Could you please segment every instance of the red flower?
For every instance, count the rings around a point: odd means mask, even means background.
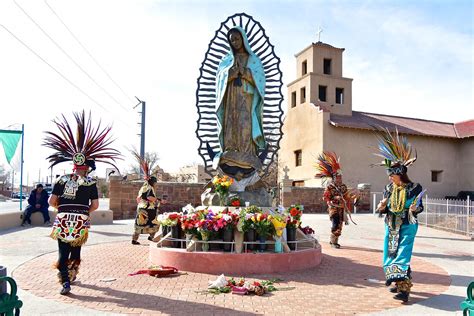
[[[295,208],[292,208],[290,211],[291,216],[295,217],[295,216],[299,215],[299,211]]]
[[[236,207],[240,206],[240,200],[235,200],[231,202],[231,206],[235,206]]]
[[[172,214],[169,214],[168,218],[171,220],[175,220],[175,219],[179,218],[179,214],[174,213],[170,213]]]

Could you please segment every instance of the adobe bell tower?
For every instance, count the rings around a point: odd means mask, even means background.
[[[352,115],[352,79],[343,77],[343,56],[344,48],[337,48],[325,43],[319,41],[312,44],[296,54],[297,79],[292,82],[288,85],[288,110],[304,103],[311,103],[320,106],[331,113],[345,115]]]

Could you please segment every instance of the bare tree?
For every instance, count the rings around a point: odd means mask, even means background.
[[[159,157],[157,152],[146,152],[145,155],[145,160],[148,161],[150,169],[152,173],[153,176],[155,174],[152,172],[156,170],[157,164],[159,160]],[[140,166],[138,162],[135,162],[134,164],[130,166],[130,173],[135,174],[140,174]]]
[[[5,190],[6,188],[10,187],[10,181],[11,175],[10,171],[7,171],[3,165],[0,165],[0,186],[1,190]]]

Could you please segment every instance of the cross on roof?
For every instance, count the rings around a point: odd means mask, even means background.
[[[318,38],[318,42],[320,42],[320,38],[322,31],[323,33],[323,28],[322,30],[321,26],[319,26],[318,29],[317,33],[316,31]]]

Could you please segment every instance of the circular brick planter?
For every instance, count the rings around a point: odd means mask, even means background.
[[[155,243],[151,243],[149,247],[149,259],[151,264],[155,265],[172,266],[184,271],[213,274],[227,274],[238,275],[261,274],[275,273],[302,270],[317,267],[321,262],[322,256],[321,249],[321,245],[317,244],[315,248],[287,253],[243,253],[239,254],[233,253],[211,252],[188,252],[184,249],[168,248],[157,247]]]

